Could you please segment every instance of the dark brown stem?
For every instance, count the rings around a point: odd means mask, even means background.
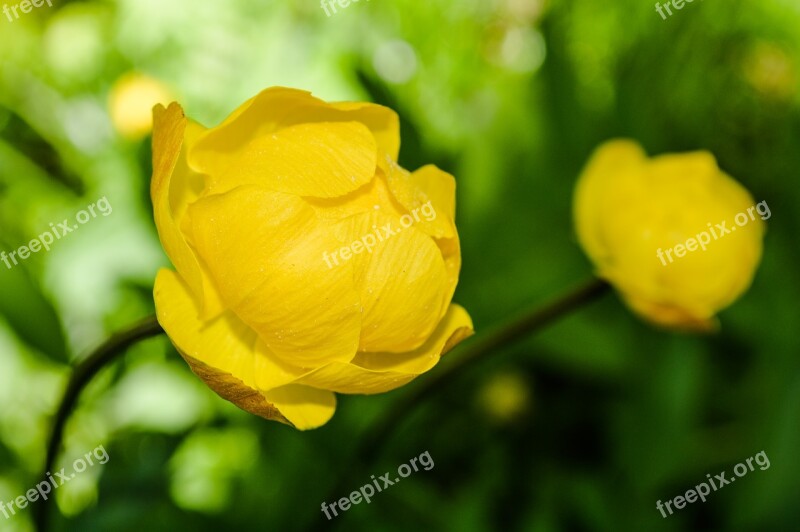
[[[115,334],[75,367],[60,403],[59,408],[54,419],[48,444],[46,458],[44,467],[39,478],[47,481],[46,474],[51,471],[61,447],[65,425],[82,391],[100,370],[126,351],[129,347],[142,340],[162,333],[163,331],[155,316],[151,316],[131,327]],[[35,508],[34,520],[38,531],[44,532],[48,524],[48,501],[41,501]]]

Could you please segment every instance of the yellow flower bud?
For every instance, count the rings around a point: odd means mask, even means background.
[[[756,203],[746,189],[719,169],[714,157],[709,152],[664,155],[650,159],[635,142],[616,139],[603,145],[594,153],[576,184],[574,203],[575,224],[580,243],[596,268],[597,275],[611,283],[635,312],[653,323],[672,328],[709,331],[717,327],[716,313],[736,300],[750,285],[761,257],[765,220],[772,216],[765,201]]]
[[[393,111],[370,103],[327,103],[299,90],[272,87],[246,102],[218,127],[206,129],[186,119],[178,103],[154,109],[152,197],[159,237],[176,270],[160,270],[155,284],[157,317],[175,346],[196,373],[220,396],[255,414],[306,429],[326,424],[335,410],[335,393],[374,394],[397,388],[432,368],[443,354],[472,333],[472,322],[465,309],[451,303],[460,268],[460,247],[455,225],[455,182],[453,177],[430,165],[410,174],[395,163],[399,150],[399,119]]]

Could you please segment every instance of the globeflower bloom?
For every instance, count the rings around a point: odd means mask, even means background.
[[[326,423],[335,412],[335,393],[376,394],[399,387],[432,368],[443,354],[472,333],[472,320],[463,308],[451,303],[460,270],[460,246],[455,224],[455,183],[453,177],[430,165],[410,174],[396,163],[399,150],[399,121],[394,111],[371,103],[327,103],[299,90],[272,87],[246,102],[221,124],[208,130],[187,119],[178,103],[154,109],[152,200],[160,239],[175,269],[159,271],[154,291],[158,320],[191,369],[220,396],[257,415],[308,430]]]
[[[590,159],[576,185],[574,200],[574,217],[579,242],[595,266],[598,276],[610,282],[634,311],[649,321],[666,327],[691,330],[712,330],[717,327],[716,313],[736,300],[750,285],[761,258],[765,221],[770,215],[766,202],[756,203],[746,189],[719,169],[714,157],[708,152],[672,154],[649,158],[637,143],[625,140],[615,140],[602,145]]]

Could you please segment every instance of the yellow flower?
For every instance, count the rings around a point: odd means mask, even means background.
[[[756,204],[747,190],[719,169],[713,156],[707,152],[665,155],[649,159],[640,147],[632,141],[616,140],[602,145],[589,161],[576,186],[574,201],[574,215],[579,242],[595,266],[598,275],[613,284],[631,308],[646,319],[657,324],[678,329],[711,330],[717,326],[716,313],[736,300],[750,285],[761,257],[765,221],[771,214],[765,201]]]
[[[159,321],[189,366],[220,396],[253,413],[307,430],[325,424],[334,413],[336,393],[375,394],[399,387],[432,368],[443,354],[472,333],[472,322],[465,309],[451,303],[460,268],[460,247],[455,225],[455,183],[453,177],[430,165],[410,174],[395,163],[399,150],[399,121],[394,111],[370,103],[326,103],[299,89],[271,88],[250,99],[216,128],[206,129],[186,119],[179,104],[154,109],[152,197],[160,239],[177,272],[161,269],[156,279],[155,298]]]
[[[157,104],[170,102],[173,99],[165,85],[158,80],[139,73],[128,73],[117,79],[112,87],[109,96],[109,110],[112,122],[116,130],[124,137],[133,140],[141,139],[151,131],[153,126],[152,108]]]

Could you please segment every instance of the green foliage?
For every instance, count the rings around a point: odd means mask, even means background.
[[[114,129],[107,104],[112,85],[127,72],[141,71],[162,81],[198,121],[212,126],[243,101],[270,84],[302,87],[328,100],[371,99],[398,109],[403,121],[402,164],[412,169],[432,161],[457,176],[459,230],[463,252],[462,276],[455,300],[469,310],[480,332],[556,295],[592,275],[574,238],[571,217],[572,188],[592,149],[609,138],[624,136],[639,140],[651,154],[708,148],[726,171],[772,208],[764,259],[750,292],[721,315],[722,331],[714,336],[684,336],[651,329],[611,296],[476,364],[403,418],[368,469],[377,476],[428,450],[436,465],[328,522],[319,508],[371,481],[353,474],[359,439],[409,387],[378,397],[341,397],[337,416],[323,428],[305,434],[240,412],[203,387],[164,341],[141,345],[91,387],[67,428],[66,456],[78,456],[104,442],[111,460],[86,472],[87,485],[64,486],[55,530],[431,530],[793,530],[798,520],[800,425],[800,337],[800,267],[797,170],[800,166],[800,13],[794,0],[693,2],[663,21],[650,3],[631,0],[362,1],[327,17],[317,1],[253,2],[243,0],[93,0],[57,3],[10,22],[0,14],[0,248],[10,252],[102,196],[109,196],[115,215],[97,221],[10,271],[0,262],[0,478],[0,500],[9,501],[31,487],[43,457],[46,426],[65,381],[68,357],[80,357],[121,325],[153,311],[150,290],[156,270],[168,264],[159,247],[147,194],[150,169],[148,138],[127,140]],[[665,519],[655,507],[763,450],[772,467],[756,471]],[[519,415],[504,418],[491,404],[497,375],[512,375],[525,407]],[[30,531],[30,509],[0,527]],[[398,40],[410,46],[415,58],[390,56]],[[387,80],[388,64],[410,75],[402,84]]]
[[[43,354],[50,356],[61,362],[67,362],[67,349],[59,318],[55,310],[38,288],[28,276],[23,268],[17,268],[7,269],[4,265],[0,270],[0,293],[4,294],[0,302],[0,313],[23,341]]]

